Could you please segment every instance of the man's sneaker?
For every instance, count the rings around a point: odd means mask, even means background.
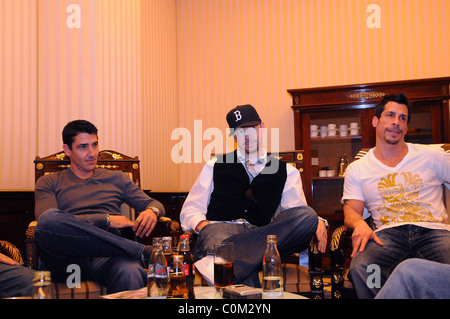
[[[202,276],[209,286],[214,286],[214,257],[211,255],[207,255],[207,256],[201,259],[194,263],[195,266],[198,271]]]

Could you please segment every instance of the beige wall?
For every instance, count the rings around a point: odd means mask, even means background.
[[[67,121],[79,118],[91,120],[99,127],[101,147],[141,157],[143,188],[158,191],[188,191],[204,163],[173,164],[170,151],[178,141],[171,141],[171,131],[178,127],[190,129],[192,146],[199,141],[204,148],[210,141],[202,141],[202,133],[212,127],[226,129],[225,113],[237,104],[250,103],[258,108],[267,126],[280,129],[279,149],[284,150],[293,149],[293,122],[290,97],[286,89],[445,76],[450,75],[448,54],[450,23],[446,16],[450,9],[449,0],[212,0],[0,0],[0,189],[34,189],[32,161],[36,155],[44,156],[61,150],[61,130]],[[373,12],[366,12],[372,3],[379,5],[381,28],[372,28],[367,23]],[[77,16],[70,4],[80,5],[81,26],[77,26]],[[194,139],[194,120],[201,120],[202,127]]]
[[[177,189],[177,169],[170,162],[170,128],[176,125],[176,0],[81,0],[77,1],[47,0],[0,0],[0,76],[1,130],[0,189],[34,189],[34,168],[32,162],[36,155],[45,156],[62,150],[61,130],[68,121],[81,118],[92,121],[99,128],[100,149],[111,149],[141,158],[143,187],[147,189]]]
[[[446,16],[450,10],[450,0],[316,0],[312,1],[288,0],[276,0],[196,1],[178,1],[178,71],[179,75],[178,102],[179,125],[185,127],[192,128],[194,119],[203,119],[204,127],[226,127],[225,113],[237,104],[250,103],[258,108],[268,127],[275,127],[280,129],[280,150],[290,150],[294,147],[292,101],[286,89],[446,76],[450,76],[449,53],[450,21]],[[182,164],[180,174],[180,189],[188,190],[202,164]],[[377,4],[380,9],[381,28],[369,28],[366,20],[372,16],[371,4]]]

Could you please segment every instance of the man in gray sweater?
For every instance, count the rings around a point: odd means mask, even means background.
[[[152,252],[150,247],[122,237],[119,230],[130,226],[138,237],[149,236],[156,224],[158,216],[165,214],[163,204],[146,195],[131,179],[122,172],[96,168],[99,152],[97,128],[88,121],[76,120],[67,124],[63,130],[63,147],[65,154],[71,158],[70,168],[56,173],[43,176],[36,182],[35,197],[35,216],[38,221],[36,229],[36,241],[43,263],[52,273],[52,278],[65,282],[71,273],[66,273],[67,265],[76,264],[81,268],[81,280],[92,279],[107,287],[108,293],[145,287],[147,279],[143,261]],[[121,214],[120,205],[125,202],[140,213],[134,222]]]

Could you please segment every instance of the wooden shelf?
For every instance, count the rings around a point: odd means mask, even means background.
[[[415,143],[450,143],[450,77],[373,83],[325,87],[292,89],[288,90],[292,97],[292,103],[291,107],[294,113],[294,131],[295,149],[302,150],[304,155],[302,177],[303,187],[308,203],[320,213],[335,212],[341,209],[340,199],[342,195],[343,177],[318,177],[318,170],[324,167],[328,167],[337,171],[338,158],[346,153],[349,163],[361,148],[369,148],[375,146],[376,137],[375,130],[372,125],[372,120],[375,115],[375,108],[385,95],[403,93],[409,98],[411,115],[410,132],[406,134],[405,140]],[[337,127],[343,124],[347,125],[353,122],[357,122],[360,135],[316,137],[311,138],[310,125],[324,126],[335,123]]]
[[[326,180],[330,181],[328,180],[342,180],[345,178],[343,177],[338,176],[330,177],[320,177],[316,176],[311,178],[315,181]]]
[[[353,140],[361,140],[361,135],[350,135],[346,136],[342,136],[344,137],[339,136],[331,137],[319,137],[311,138],[311,143],[318,143],[337,142],[345,142]]]

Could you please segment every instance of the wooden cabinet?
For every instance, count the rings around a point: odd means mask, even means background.
[[[346,154],[349,163],[361,148],[373,147],[375,143],[375,130],[372,126],[372,119],[375,114],[375,107],[385,95],[404,93],[411,102],[411,112],[412,116],[406,140],[411,142],[422,143],[431,143],[450,142],[450,120],[449,91],[450,77],[440,78],[376,83],[304,89],[292,89],[288,90],[293,100],[295,149],[303,151],[303,168],[302,177],[305,194],[309,203],[321,216],[336,212],[342,212],[342,207],[340,203],[343,187],[343,177],[338,176],[338,166],[339,158]],[[328,128],[328,124],[335,124],[337,129],[342,125],[350,126],[350,123],[357,123],[358,131],[353,132],[347,131],[347,136],[340,136],[338,131],[334,136],[319,137],[311,136],[311,125],[324,126]],[[335,170],[335,176],[319,177],[319,170]]]

